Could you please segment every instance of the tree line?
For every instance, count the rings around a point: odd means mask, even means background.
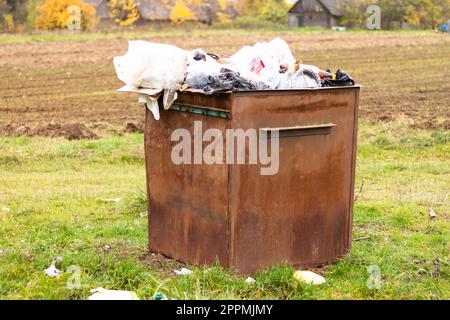
[[[450,19],[450,0],[337,0],[338,7],[343,15],[338,22],[343,26],[351,28],[365,28],[368,15],[367,8],[371,5],[376,5],[380,8],[381,16],[381,28],[386,29],[397,29],[404,28],[429,29],[445,23]],[[188,21],[195,21],[195,7],[207,5],[215,9],[211,11],[211,23],[225,24],[245,27],[253,23],[268,22],[272,26],[286,27],[287,13],[292,4],[284,0],[161,0],[161,2],[170,7],[170,16],[168,20],[173,23],[182,23]],[[98,21],[94,6],[83,0],[0,0],[0,32],[20,32],[36,30],[49,30],[66,28],[70,14],[66,10],[68,6],[75,5],[81,8],[81,28],[86,29],[94,29]],[[119,26],[123,27],[132,25],[138,21],[140,17],[138,8],[139,0],[106,0],[109,8],[109,18]],[[245,22],[241,24],[233,22]]]

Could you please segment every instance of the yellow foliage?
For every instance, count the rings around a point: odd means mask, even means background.
[[[98,22],[98,18],[96,16],[96,11],[93,5],[84,3],[82,0],[44,0],[44,2],[36,8],[36,21],[35,19],[36,29],[45,30],[63,29],[68,28],[69,22],[78,21],[82,30],[93,30]],[[78,7],[80,10],[70,10]]]
[[[229,14],[227,14],[222,12],[218,12],[216,15],[217,19],[217,21],[222,23],[225,22],[229,21],[230,19],[230,18]]]
[[[188,20],[192,20],[196,19],[196,17],[194,13],[189,9],[183,0],[177,0],[174,6],[171,10],[170,15],[170,20],[175,23],[180,23]]]
[[[138,7],[139,3],[134,0],[111,0],[108,4],[110,11],[110,16],[118,25],[123,26],[128,26],[134,24],[140,17]]]
[[[5,22],[5,28],[7,32],[13,32],[15,28],[14,27],[14,19],[12,14],[3,14],[3,18]]]

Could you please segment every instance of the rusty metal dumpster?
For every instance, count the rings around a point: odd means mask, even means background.
[[[189,92],[182,93],[171,109],[162,113],[158,122],[147,111],[145,137],[146,170],[149,201],[149,246],[151,250],[182,261],[197,264],[211,264],[217,261],[225,268],[232,268],[242,273],[253,273],[260,268],[284,263],[296,266],[318,265],[332,262],[348,252],[351,246],[358,108],[360,87],[346,87],[299,90],[247,91],[209,95]],[[226,164],[219,165],[195,164],[175,164],[171,159],[172,148],[178,143],[170,140],[174,129],[183,128],[194,135],[194,121],[202,121],[204,131],[210,128],[222,130],[233,128],[267,130],[279,130],[279,169],[276,175],[261,176],[258,165]]]

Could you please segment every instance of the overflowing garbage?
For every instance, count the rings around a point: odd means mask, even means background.
[[[177,92],[186,91],[200,92],[207,95],[220,92],[251,90],[272,90],[311,89],[323,87],[352,86],[356,84],[349,74],[341,70],[333,73],[329,70],[323,70],[316,66],[304,64],[299,60],[295,59],[287,43],[279,37],[269,42],[259,42],[252,46],[245,46],[230,57],[222,57],[216,54],[208,53],[201,49],[189,51],[171,45],[155,43],[144,41],[130,41],[128,51],[124,56],[115,57],[113,61],[118,78],[126,85],[118,91],[123,92],[134,92],[140,94],[139,101],[146,104],[157,120],[160,118],[158,101],[162,96],[162,103],[165,110],[169,109],[178,96]]]

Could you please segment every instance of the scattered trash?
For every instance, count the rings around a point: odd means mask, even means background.
[[[90,300],[139,300],[139,299],[136,293],[132,291],[110,290],[105,289],[100,287],[95,289],[91,290],[92,295],[87,298]]]
[[[190,91],[208,94],[227,91],[260,90],[278,90],[344,86],[353,86],[355,83],[348,73],[338,70],[335,74],[310,65],[304,64],[295,59],[287,43],[278,37],[268,42],[259,42],[251,46],[244,46],[230,57],[226,58],[197,49],[189,51],[170,45],[141,41],[129,41],[129,47],[126,55],[114,58],[113,62],[118,77],[126,85],[117,91],[139,93],[139,102],[144,104],[153,115],[156,120],[160,119],[159,105],[161,95],[164,109],[169,109],[178,96],[178,91]],[[337,31],[345,31],[341,28]]]
[[[449,31],[449,25],[445,24],[444,24],[439,27],[439,31],[443,33],[448,33]]]
[[[154,300],[160,300],[158,301],[164,300],[168,300],[168,299],[164,294],[160,292],[156,292],[153,297]]]
[[[140,215],[139,213],[140,217],[147,217],[148,215],[148,211],[143,211],[145,212],[141,212]]]
[[[2,212],[9,213],[13,211],[9,208],[7,207],[2,207],[1,210]]]
[[[254,278],[250,277],[249,277],[245,279],[245,283],[250,284],[255,283],[256,281]]]
[[[104,252],[109,252],[111,248],[111,246],[109,245],[104,245],[102,249],[103,249]]]
[[[346,29],[348,28],[340,26],[337,26],[332,28],[334,31],[340,32],[344,32],[348,30]]]
[[[424,275],[429,274],[427,273],[429,272],[424,269],[419,269],[415,272],[419,275]]]
[[[56,265],[62,261],[62,257],[58,256],[52,262],[50,266],[46,269],[44,271],[45,274],[50,277],[57,277],[61,275],[62,273],[62,271],[56,268]]]
[[[6,252],[2,249],[0,249],[0,256],[3,256],[5,253]]]
[[[190,270],[186,268],[182,268],[179,270],[172,270],[176,273],[174,274],[181,275],[191,275],[193,273],[192,270]]]
[[[437,218],[437,213],[432,209],[430,209],[429,214],[430,219],[434,219]]]
[[[361,237],[353,239],[354,242],[362,241],[371,239],[371,236],[363,236],[365,237]]]
[[[316,285],[320,285],[326,283],[326,282],[325,278],[317,274],[310,271],[301,271],[299,270],[294,273],[294,278],[295,278],[300,281],[304,282],[308,284]]]
[[[433,278],[439,278],[441,275],[441,263],[439,259],[436,259],[432,261],[434,268],[432,274],[431,274]]]
[[[114,198],[110,199],[98,199],[101,201],[106,203],[110,203],[115,202],[113,203],[118,203],[122,201],[122,198]]]

